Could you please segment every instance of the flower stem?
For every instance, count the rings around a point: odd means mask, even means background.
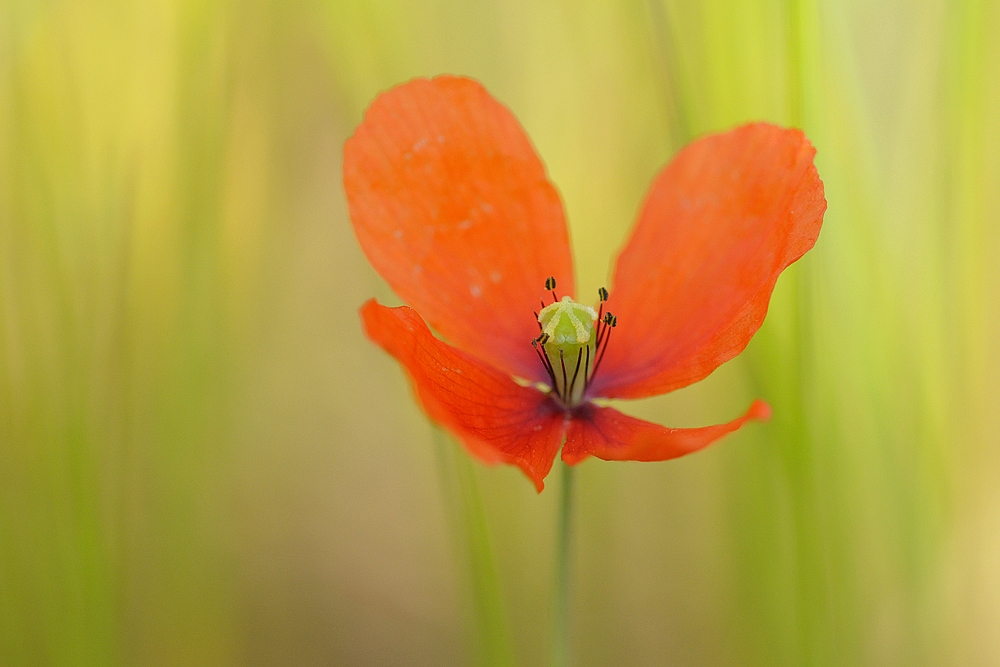
[[[561,472],[561,490],[556,551],[556,581],[554,619],[552,643],[552,667],[566,667],[570,664],[568,634],[568,615],[570,560],[570,543],[572,535],[572,520],[574,485],[574,468],[560,461]]]

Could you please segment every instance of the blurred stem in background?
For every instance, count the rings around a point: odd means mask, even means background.
[[[487,667],[508,667],[514,664],[502,595],[494,560],[486,517],[475,474],[474,463],[469,454],[443,430],[432,424],[434,443],[438,458],[442,492],[449,515],[452,534],[460,570],[465,571],[472,611],[475,645],[478,650],[478,663]]]

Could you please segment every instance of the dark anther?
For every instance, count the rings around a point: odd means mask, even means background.
[[[551,276],[546,279],[545,284],[545,289],[550,291],[554,302],[558,302],[558,297],[554,290],[556,286],[556,282],[555,277]]]
[[[599,298],[601,302],[607,301],[609,294],[605,287],[601,287],[598,291]]]
[[[617,318],[610,312],[606,312],[603,319],[604,324],[613,328],[616,326]]]

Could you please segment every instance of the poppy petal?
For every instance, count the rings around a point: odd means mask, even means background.
[[[444,75],[431,80],[416,79],[384,93],[375,100],[344,149],[344,183],[351,218],[359,243],[373,266],[401,298],[425,316],[428,323],[455,346],[511,374],[538,381],[547,377],[529,342],[539,333],[532,311],[538,309],[547,276],[556,277],[558,293],[573,295],[573,270],[563,206],[527,136],[511,112],[493,98],[477,81]]]
[[[622,398],[637,398],[664,393],[698,381],[743,350],[764,319],[773,287],[780,273],[813,246],[819,234],[826,205],[823,187],[812,160],[816,151],[801,131],[758,123],[700,139],[683,149],[655,179],[631,238],[618,259],[611,296],[606,308],[613,311],[619,321],[589,395]]]
[[[564,435],[566,426],[564,413],[546,395],[532,387],[518,385],[507,375],[434,337],[418,313],[409,307],[387,308],[370,299],[359,311],[366,334],[404,366],[420,401],[428,415],[458,438],[472,454],[487,463],[505,462],[519,466],[541,491]]]
[[[682,456],[699,450],[725,435],[738,429],[749,420],[767,420],[771,413],[770,407],[763,401],[755,400],[743,416],[728,423],[697,428],[670,428],[628,416],[616,410],[588,404],[576,413],[569,426],[566,442],[562,451],[562,460],[573,466],[592,455],[603,460],[662,461]]]

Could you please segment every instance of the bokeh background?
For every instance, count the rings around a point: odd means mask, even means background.
[[[691,138],[757,118],[801,127],[814,141],[830,207],[819,243],[778,284],[766,323],[745,353],[693,388],[624,406],[629,413],[681,427],[725,421],[759,395],[772,403],[776,416],[689,458],[658,464],[586,462],[579,468],[570,638],[578,665],[939,666],[1000,664],[1000,48],[1000,6],[992,0],[414,1],[6,0],[0,7],[0,665],[542,665],[548,657],[558,474],[540,496],[517,470],[476,465],[423,419],[396,364],[361,336],[355,309],[369,296],[399,302],[367,264],[353,239],[341,185],[341,146],[377,92],[415,76],[448,72],[476,76],[521,119],[566,202],[582,295],[601,286],[654,172]]]

